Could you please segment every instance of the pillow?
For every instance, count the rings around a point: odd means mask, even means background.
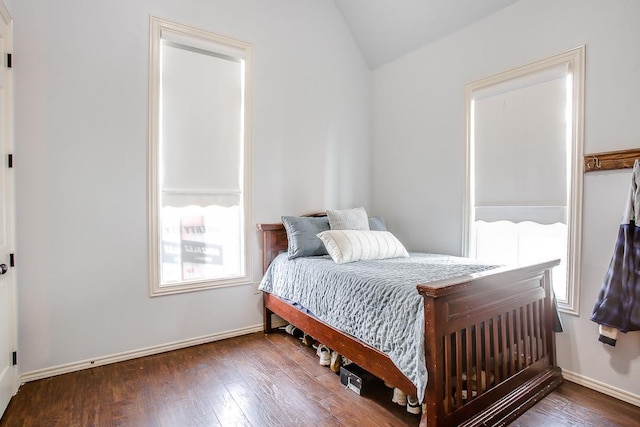
[[[369,223],[366,210],[362,207],[358,208],[341,210],[327,210],[326,212],[330,225],[330,229],[335,230],[369,230]]]
[[[323,243],[317,236],[318,233],[329,229],[329,222],[327,217],[307,217],[283,216],[282,219],[287,235],[288,241],[288,258],[292,259],[300,257],[326,255],[327,252]]]
[[[340,264],[362,260],[385,259],[389,258],[408,257],[408,252],[402,244],[391,232],[385,231],[343,230],[329,230],[317,234],[325,246],[327,251],[335,263]]]
[[[370,217],[368,220],[369,224],[369,229],[373,231],[387,231],[386,225],[383,218],[384,217],[378,216],[374,217]]]

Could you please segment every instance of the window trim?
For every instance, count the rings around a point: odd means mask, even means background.
[[[572,149],[570,155],[571,166],[567,208],[568,212],[567,261],[567,301],[557,301],[560,311],[579,316],[580,275],[581,269],[581,246],[583,182],[584,109],[585,61],[585,46],[579,46],[566,52],[470,83],[465,86],[466,143],[465,175],[466,173],[463,213],[463,256],[469,256],[473,215],[472,214],[471,186],[472,180],[472,116],[471,106],[475,92],[516,79],[562,65],[567,66],[572,78],[572,100],[571,111]]]
[[[149,117],[148,132],[149,136],[148,159],[148,219],[149,253],[149,291],[151,297],[170,294],[174,294],[216,288],[253,284],[252,241],[252,206],[251,177],[252,163],[251,151],[252,140],[252,45],[246,42],[156,17],[150,15],[149,58]],[[244,242],[244,276],[227,279],[186,281],[176,285],[160,286],[161,276],[161,257],[159,207],[161,190],[158,182],[160,167],[159,133],[160,125],[160,97],[161,43],[165,32],[169,34],[199,39],[206,43],[225,46],[235,51],[243,51],[244,61],[244,101],[242,154],[243,160],[243,180],[242,184],[243,198]]]

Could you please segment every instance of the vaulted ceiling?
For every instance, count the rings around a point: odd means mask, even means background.
[[[375,69],[424,45],[444,37],[518,1],[519,0],[335,0],[336,3],[371,69]]]

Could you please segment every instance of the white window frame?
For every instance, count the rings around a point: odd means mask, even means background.
[[[252,278],[251,188],[252,102],[252,45],[246,42],[152,16],[150,20],[149,89],[149,177],[148,181],[149,255],[150,296],[155,296],[180,293],[215,288],[252,284]],[[243,140],[241,144],[243,169],[241,186],[244,236],[243,249],[243,274],[231,278],[185,281],[167,285],[161,285],[161,232],[160,228],[161,190],[159,181],[161,168],[160,140],[161,112],[161,46],[163,35],[175,38],[183,37],[187,40],[197,39],[204,46],[228,47],[232,52],[241,52],[244,61]]]
[[[469,257],[472,236],[473,214],[473,200],[472,139],[473,135],[472,104],[475,93],[493,86],[502,85],[508,82],[561,65],[566,66],[571,76],[571,151],[569,161],[569,185],[567,203],[568,234],[567,239],[567,269],[566,276],[567,296],[565,300],[558,300],[558,306],[561,311],[575,315],[579,315],[582,214],[584,120],[585,49],[584,45],[557,55],[467,84],[465,88],[466,124],[466,182],[463,218],[463,254]]]

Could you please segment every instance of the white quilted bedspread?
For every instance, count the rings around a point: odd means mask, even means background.
[[[419,392],[418,398],[422,401],[427,381],[424,351],[424,320],[423,301],[415,287],[420,284],[461,276],[491,269],[496,266],[478,264],[470,259],[434,254],[410,253],[410,257],[370,261],[361,261],[337,266],[328,256],[288,259],[286,254],[281,254],[273,261],[261,282],[260,289],[298,303],[322,321],[355,337],[388,355],[395,364],[413,383]]]

